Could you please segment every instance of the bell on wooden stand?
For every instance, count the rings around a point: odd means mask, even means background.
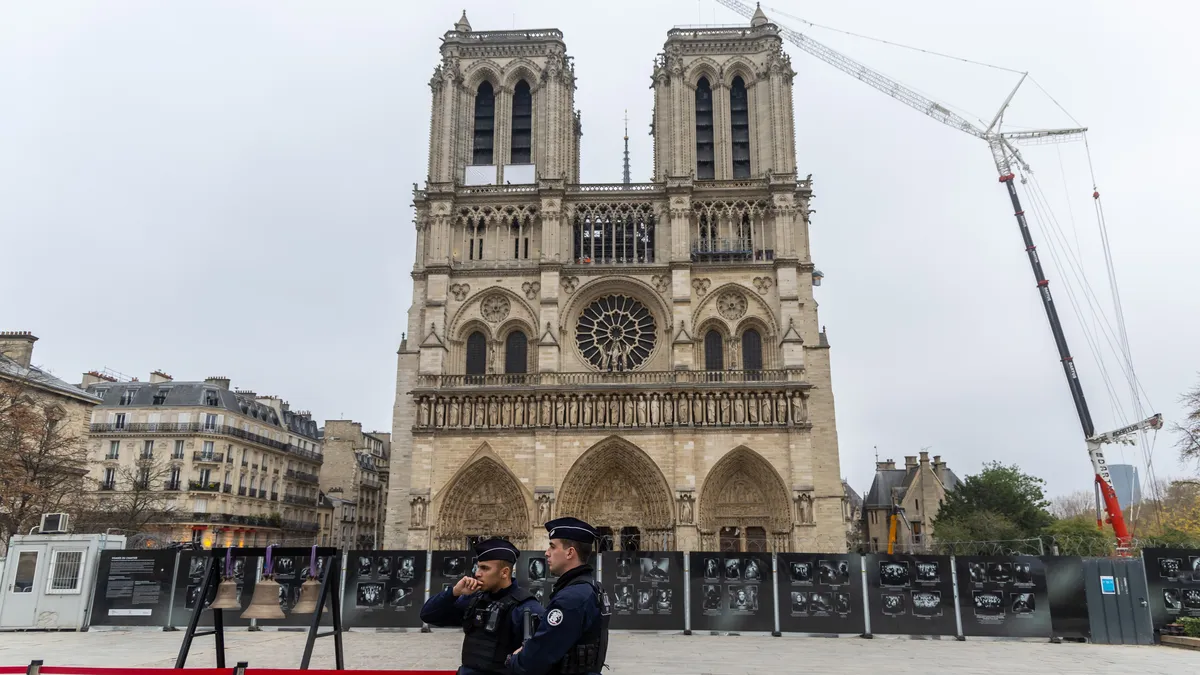
[[[317,578],[317,546],[313,545],[307,578],[301,586],[299,599],[293,609],[293,613],[302,614],[315,612],[321,599],[320,594],[321,584]]]
[[[273,578],[273,570],[271,549],[273,545],[266,547],[263,578],[256,583],[250,606],[241,614],[241,618],[252,619],[282,619],[286,616],[279,605],[279,584]]]
[[[210,605],[210,609],[222,609],[237,610],[241,608],[238,590],[234,579],[231,555],[231,549],[227,548],[223,578],[218,587],[215,599]]]

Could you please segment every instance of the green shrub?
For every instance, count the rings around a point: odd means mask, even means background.
[[[1182,625],[1186,636],[1200,638],[1200,618],[1188,617],[1181,617],[1178,622]]]

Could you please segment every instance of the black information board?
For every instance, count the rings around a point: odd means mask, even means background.
[[[474,575],[475,565],[475,557],[472,551],[433,551],[431,560],[430,589],[430,596],[451,588],[464,576]]]
[[[767,553],[713,553],[691,552],[690,557],[691,595],[690,608],[691,630],[727,631],[731,632],[750,631],[774,632],[774,604],[775,594],[771,586],[771,556]]]
[[[778,571],[777,582],[777,600],[779,608],[779,627],[781,632],[794,632],[836,634],[862,634],[865,630],[862,597],[861,557],[857,555],[833,554],[779,553],[777,557]]]
[[[308,576],[311,559],[311,555],[295,556],[276,556],[272,555],[274,579],[279,586],[278,593],[279,604],[286,617],[282,619],[258,619],[256,626],[310,626],[313,613],[296,614],[291,611],[299,600],[302,585]],[[332,625],[331,605],[327,601],[321,625]],[[323,573],[327,563],[326,559],[317,557],[317,575]],[[341,579],[330,579],[336,590]],[[248,605],[249,599],[243,601],[243,611]]]
[[[871,632],[881,634],[929,635],[956,635],[957,631],[952,579],[951,560],[949,556],[870,554],[864,557],[868,581],[868,603],[871,614]]]
[[[1142,554],[1149,590],[1151,615],[1154,628],[1158,630],[1182,617],[1200,617],[1200,549],[1177,549],[1156,548],[1143,550]]]
[[[611,551],[602,553],[603,579],[602,585],[608,593],[613,606],[610,627],[614,629],[639,630],[681,631],[685,629],[684,599],[684,561],[682,552],[630,552]]]
[[[542,605],[548,604],[554,585],[558,579],[549,570],[544,551],[522,551],[517,562],[514,572],[518,584],[531,592]]]
[[[101,552],[91,611],[90,624],[124,626],[166,626],[171,602],[171,583],[178,552],[173,550],[107,550]]]
[[[1017,637],[1050,637],[1052,633],[1051,616],[1044,563],[1038,558],[1030,556],[958,556],[956,560],[963,633],[967,636]]]
[[[210,551],[185,551],[180,553],[178,569],[172,601],[172,623],[177,627],[186,626],[190,620],[192,610],[198,603],[205,561],[211,557]],[[242,610],[223,610],[223,625],[227,627],[248,627],[251,619],[244,619],[239,616],[249,605],[256,582],[259,563],[258,556],[243,556],[238,554],[239,549],[233,548],[234,577],[238,591],[238,597]],[[212,626],[212,611],[203,611],[198,626]],[[206,608],[215,598],[217,586],[213,586],[202,606]],[[224,558],[212,561],[219,566],[218,572],[224,574]]]
[[[347,558],[342,614],[343,627],[417,628],[422,626],[420,612],[425,600],[424,590],[427,556],[425,551],[398,550],[394,551],[368,551],[350,551]],[[434,587],[440,590],[440,584]]]

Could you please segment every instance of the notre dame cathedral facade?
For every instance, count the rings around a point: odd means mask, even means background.
[[[791,66],[776,27],[760,13],[744,28],[672,29],[653,67],[653,183],[583,184],[579,181],[581,117],[574,107],[575,75],[562,33],[554,29],[475,32],[464,15],[445,37],[433,76],[428,178],[423,189],[415,185],[413,302],[399,354],[386,548],[462,548],[478,536],[505,536],[524,549],[545,546],[544,520],[563,515],[582,517],[605,532],[613,549],[843,551],[846,536],[828,345],[818,321],[807,227],[812,183],[796,174]]]

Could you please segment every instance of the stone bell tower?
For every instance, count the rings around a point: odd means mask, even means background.
[[[441,50],[442,60],[429,83],[433,92],[428,179],[431,185],[459,182],[464,185],[531,184],[538,178],[578,182],[579,119],[574,109],[575,74],[560,30],[542,29],[474,32],[464,13],[453,29],[444,35]]]
[[[655,149],[654,180],[691,176],[696,180],[716,180],[760,178],[768,174],[796,173],[792,94],[793,71],[777,27],[758,9],[748,27],[732,30],[728,28],[678,28],[670,31],[666,45],[653,72]]]

